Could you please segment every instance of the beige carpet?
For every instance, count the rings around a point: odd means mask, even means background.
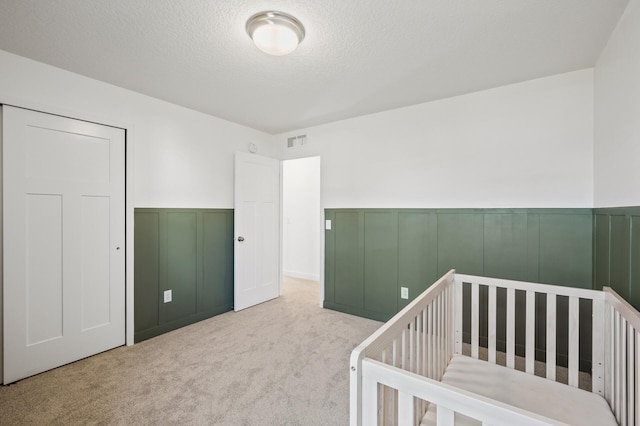
[[[318,283],[287,279],[283,297],[237,313],[230,312],[129,347],[121,347],[0,388],[0,425],[47,424],[252,425],[348,425],[348,363],[351,350],[382,324],[382,323],[319,308],[318,303]]]

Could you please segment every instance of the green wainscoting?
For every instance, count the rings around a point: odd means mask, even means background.
[[[622,207],[618,208],[602,208],[594,209],[594,277],[594,287],[600,289],[604,286],[609,286],[633,305],[636,309],[640,310],[640,207]]]
[[[386,321],[451,268],[461,273],[585,288],[592,288],[593,257],[592,253],[593,217],[591,209],[326,209],[324,218],[332,221],[332,229],[325,231],[325,306],[336,310]],[[400,287],[409,287],[409,299],[400,299]]]
[[[382,321],[389,319],[450,269],[467,274],[585,288],[592,288],[593,282],[593,215],[591,209],[326,209],[324,218],[332,222],[332,229],[325,231],[325,307]],[[524,355],[525,320],[523,316],[516,318],[516,350],[519,355]],[[589,334],[581,338],[580,350],[584,358],[580,368],[588,369],[591,350]],[[537,330],[545,330],[545,298],[537,296]],[[546,341],[543,333],[536,333],[537,359],[544,359]],[[498,347],[504,342],[504,313],[499,313],[497,320],[499,325]],[[567,350],[559,334],[558,361],[562,366]],[[591,314],[591,306],[581,306],[580,319],[586,322]],[[409,288],[409,299],[400,299],[401,287]],[[487,322],[480,324],[480,336],[486,340]],[[557,301],[559,311],[567,310],[566,299]],[[524,294],[517,294],[516,303],[524,305]],[[506,304],[506,294],[498,294],[499,304]],[[464,340],[470,341],[467,324]],[[486,303],[487,295],[481,292],[482,303]]]
[[[134,341],[138,342],[221,313],[231,310],[233,306],[233,210],[193,209],[156,209],[141,208],[135,209],[134,258]],[[164,290],[172,290],[172,302],[163,303]]]

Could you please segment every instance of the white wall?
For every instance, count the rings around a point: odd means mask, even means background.
[[[595,130],[594,199],[596,207],[629,206],[640,206],[640,0],[630,0],[625,13],[600,56],[595,68]]]
[[[121,127],[127,129],[127,239],[126,246],[127,258],[126,297],[127,345],[133,343],[133,207],[233,208],[233,159],[235,151],[246,151],[249,143],[256,143],[259,153],[269,155],[277,154],[272,143],[272,137],[264,133],[181,107],[8,53],[0,50],[0,102]]]
[[[321,227],[320,200],[320,157],[311,157],[283,162],[283,249],[283,274],[289,276],[317,281],[320,279],[320,231]]]
[[[445,207],[591,207],[593,202],[593,70],[587,69],[447,99],[365,116],[275,136],[285,159],[318,155],[322,158],[322,190],[323,208]],[[294,149],[284,149],[286,137],[307,133],[308,145]]]
[[[233,156],[235,151],[246,151],[249,143],[256,143],[260,154],[274,155],[271,136],[249,128],[75,74],[5,52],[0,50],[0,102],[9,103],[90,119],[108,124],[127,125],[134,129],[135,156],[134,171],[134,203],[139,207],[233,208]]]

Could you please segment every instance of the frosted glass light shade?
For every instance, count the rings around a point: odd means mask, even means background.
[[[272,55],[281,56],[293,52],[304,38],[305,34],[304,28],[300,22],[290,15],[280,12],[271,11],[269,12],[262,12],[252,16],[247,22],[246,27],[247,32],[254,42],[257,47],[264,52]]]

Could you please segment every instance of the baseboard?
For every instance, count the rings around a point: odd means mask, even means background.
[[[159,325],[148,329],[136,331],[134,334],[134,342],[137,343],[186,326],[215,316],[233,310],[233,306],[229,304],[227,305],[223,305],[204,312],[202,312],[185,317],[179,319],[171,322]]]
[[[300,272],[288,270],[283,270],[283,275],[295,278],[313,281],[319,281],[320,279],[319,275]]]
[[[351,306],[343,305],[335,303],[325,300],[323,303],[323,308],[329,309],[344,313],[366,318],[378,321],[385,322],[389,321],[393,316],[393,314],[387,314],[379,313]]]

